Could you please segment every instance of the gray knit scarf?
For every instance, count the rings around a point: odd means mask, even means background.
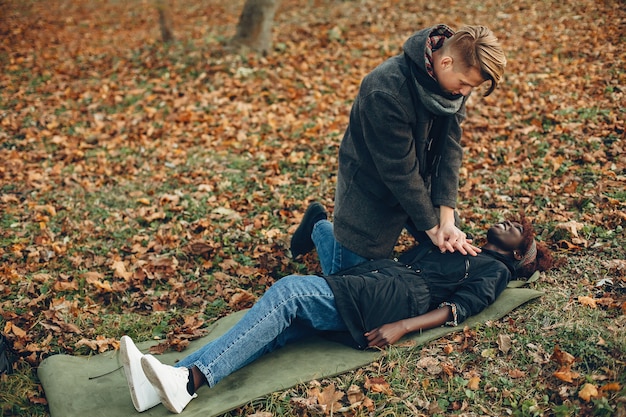
[[[442,90],[434,75],[433,62],[433,52],[443,46],[445,39],[451,37],[454,33],[450,28],[445,25],[438,25],[430,34],[425,43],[424,48],[424,66],[409,62],[415,85],[421,101],[426,108],[432,113],[438,116],[449,116],[455,114],[461,107],[463,103],[463,96],[450,94]]]
[[[448,116],[457,113],[463,104],[463,96],[453,99],[449,99],[438,94],[423,88],[416,78],[412,78],[419,94],[420,100],[427,110],[436,115],[441,116]]]

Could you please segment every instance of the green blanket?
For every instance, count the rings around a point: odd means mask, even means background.
[[[364,366],[376,360],[382,353],[378,351],[360,351],[322,338],[314,337],[285,347],[269,354],[224,379],[213,388],[203,387],[198,391],[199,396],[188,405],[184,412],[186,416],[216,416],[276,391],[285,390],[297,384],[316,379],[333,376]],[[82,357],[58,354],[47,358],[39,365],[38,375],[44,389],[52,417],[107,417],[138,416],[131,401],[118,352],[114,351],[87,357]],[[524,303],[543,294],[537,290],[510,287],[490,307],[456,327],[440,327],[410,336],[416,345],[424,344],[467,326],[471,327],[489,320],[497,320]],[[172,364],[222,334],[235,323],[246,312],[242,311],[221,319],[214,323],[208,335],[192,342],[185,352],[171,352],[158,357],[165,363]],[[160,405],[141,414],[145,416],[168,416],[172,414]],[[146,353],[152,342],[137,344],[140,349]]]

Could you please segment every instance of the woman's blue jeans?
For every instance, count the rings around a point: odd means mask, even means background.
[[[333,224],[327,220],[321,220],[314,225],[311,236],[316,248],[322,271],[326,275],[330,275],[359,264],[369,260],[349,250],[340,244],[335,238],[333,232]]]
[[[333,293],[324,278],[312,275],[306,276],[289,275],[275,282],[245,315],[234,326],[221,336],[205,345],[176,364],[177,367],[191,367],[195,365],[206,377],[208,383],[211,387],[225,377],[262,356],[284,345],[290,341],[309,336],[321,331],[348,331],[337,310]]]

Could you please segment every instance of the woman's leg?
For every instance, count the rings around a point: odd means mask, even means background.
[[[360,264],[368,260],[368,259],[354,253],[341,245],[335,238],[333,232],[333,224],[327,220],[321,220],[314,225],[311,237],[316,247],[322,270],[325,275],[330,275],[353,266]]]
[[[208,385],[212,386],[225,377],[261,356],[274,350],[295,339],[312,334],[311,330],[322,331],[346,331],[347,329],[336,308],[334,296],[329,286],[323,278],[316,276],[299,276],[291,275],[283,278],[276,282],[234,326],[226,333],[185,358],[175,365],[179,367],[189,367],[196,366],[206,377]]]

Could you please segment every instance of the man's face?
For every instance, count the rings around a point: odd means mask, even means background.
[[[523,240],[523,227],[520,223],[508,221],[505,221],[491,226],[487,233],[487,240],[502,249],[508,251],[513,251],[519,248]]]
[[[461,95],[465,96],[469,95],[474,88],[479,86],[485,81],[478,68],[470,67],[462,72],[459,65],[455,66],[452,58],[448,56],[440,60],[434,62],[434,71],[437,81],[442,89],[448,93],[456,95]]]

